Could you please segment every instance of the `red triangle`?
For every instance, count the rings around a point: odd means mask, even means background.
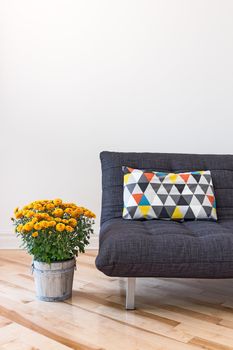
[[[143,193],[139,194],[134,194],[132,195],[135,200],[137,203],[138,205],[139,203],[140,202],[143,195]]]
[[[208,198],[211,204],[213,205],[213,204],[215,200],[214,196],[210,195],[207,195]]]
[[[154,176],[154,173],[144,173],[144,175],[147,179],[149,181],[149,183]]]
[[[190,176],[190,174],[180,174],[180,177],[187,183]]]

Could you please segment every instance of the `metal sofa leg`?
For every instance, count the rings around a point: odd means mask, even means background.
[[[135,308],[135,290],[136,278],[129,277],[131,278],[127,278],[126,298],[126,310],[134,310]]]

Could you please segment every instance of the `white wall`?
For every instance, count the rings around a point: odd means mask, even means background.
[[[9,218],[14,207],[36,199],[60,197],[87,206],[99,215],[100,201],[100,170],[98,154],[102,150],[220,153],[233,153],[232,129],[233,99],[233,2],[229,0],[140,0],[120,0],[116,1],[90,0],[81,1],[75,0],[0,0],[0,116],[1,120],[0,151],[1,168],[0,177],[0,233],[11,234],[12,228]]]

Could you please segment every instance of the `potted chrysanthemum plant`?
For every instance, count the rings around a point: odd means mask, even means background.
[[[59,198],[54,200],[39,200],[26,205],[22,209],[16,208],[13,220],[15,227],[16,234],[22,239],[22,247],[26,249],[33,257],[32,269],[34,274],[36,289],[36,295],[40,300],[49,301],[58,301],[70,298],[72,294],[73,277],[76,264],[76,257],[79,252],[85,252],[85,246],[89,244],[90,235],[93,233],[93,227],[95,214],[83,207],[80,207],[73,203],[65,203]]]

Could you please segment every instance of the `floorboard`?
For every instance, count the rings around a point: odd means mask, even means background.
[[[200,349],[215,350],[233,350],[233,312],[232,279],[226,280],[168,279],[161,278],[137,279],[136,296],[137,309],[133,311],[124,311],[126,281],[122,278],[109,278],[98,271],[94,266],[95,257],[97,252],[93,250],[79,256],[77,262],[78,269],[75,273],[73,295],[71,299],[61,303],[48,303],[36,300],[35,295],[33,277],[30,270],[31,258],[23,250],[0,250],[0,350],[67,350],[71,349],[82,350],[196,350]]]

